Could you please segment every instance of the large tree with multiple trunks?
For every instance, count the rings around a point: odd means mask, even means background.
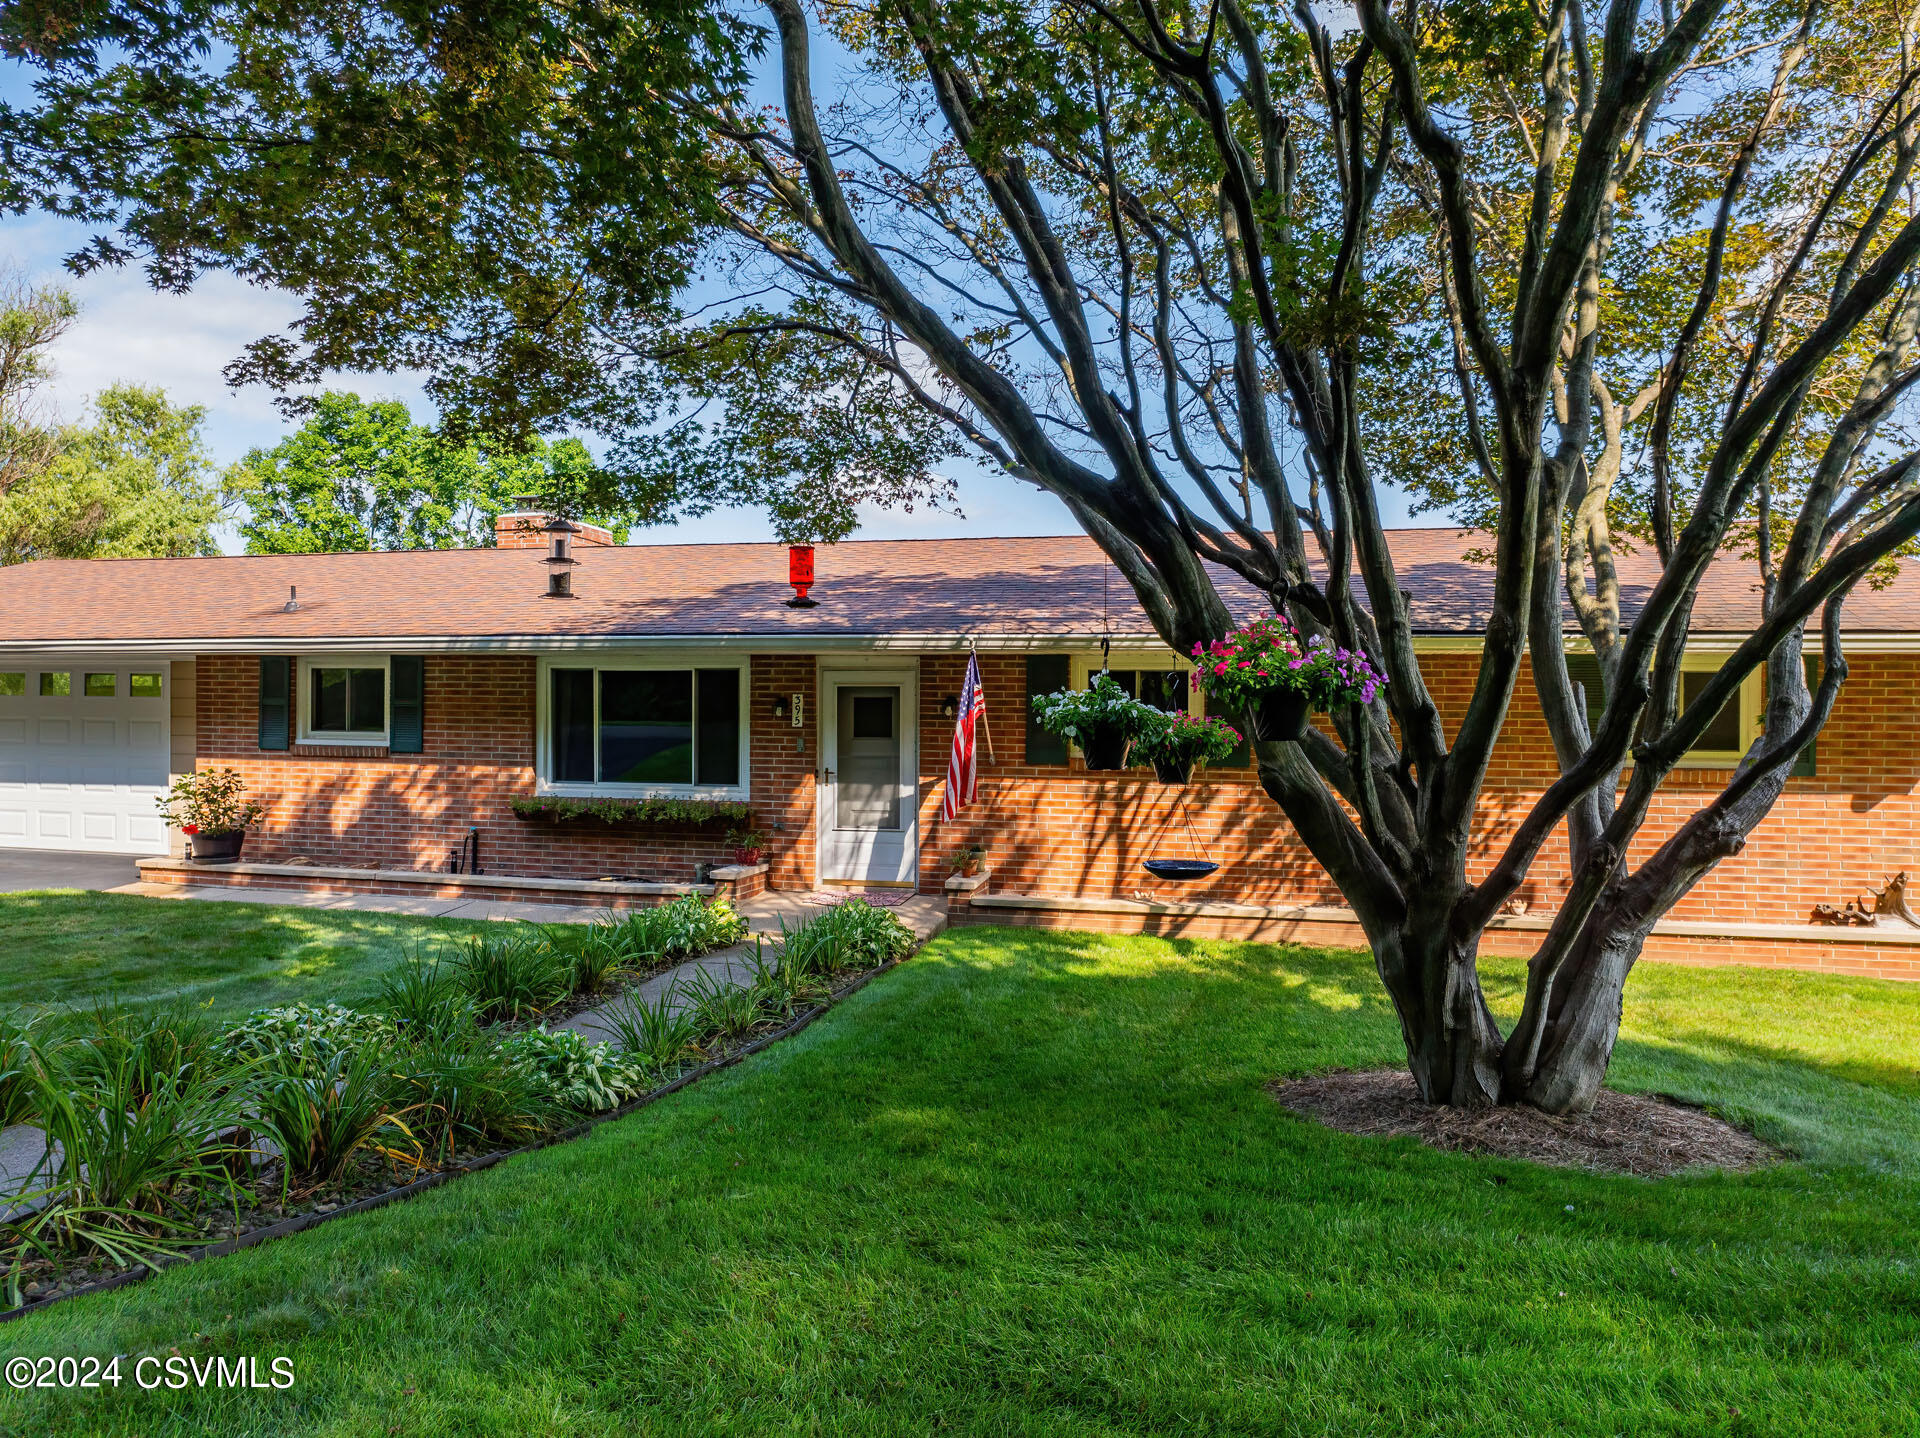
[[[785,531],[838,536],[859,502],[945,502],[942,462],[968,452],[1056,495],[1127,579],[1161,637],[1183,653],[1234,622],[1214,576],[1236,574],[1306,631],[1366,653],[1390,682],[1302,741],[1258,745],[1259,780],[1357,912],[1401,1021],[1413,1076],[1434,1103],[1590,1106],[1615,1043],[1623,985],[1651,926],[1763,820],[1846,679],[1840,608],[1855,585],[1883,576],[1920,529],[1920,462],[1907,435],[1908,391],[1920,373],[1915,12],[1910,7],[1714,0],[1499,0],[1345,7],[1161,0],[766,0],[764,11],[687,1],[259,6],[240,0],[19,0],[0,8],[0,45],[38,70],[37,100],[0,114],[0,203],[56,209],[97,226],[75,265],[140,262],[163,287],[224,267],[305,297],[301,324],[252,347],[233,377],[292,386],[334,368],[421,367],[452,426],[574,426],[606,436],[602,484],[640,512],[766,502]],[[1444,724],[1424,674],[1380,510],[1389,483],[1482,524],[1492,609],[1466,709]],[[1530,965],[1522,1015],[1502,1034],[1475,968],[1481,932],[1563,833],[1573,879]],[[1489,760],[1523,681],[1546,718],[1560,770],[1487,867],[1471,864]],[[1656,845],[1631,848],[1677,764],[1756,669],[1765,672],[1764,729],[1726,783]],[[1731,554],[1753,568],[1760,619],[1685,703],[1680,678],[1692,607],[1708,565]],[[1623,604],[1617,559],[1631,545],[1651,552],[1659,577],[1634,608]],[[1568,671],[1569,611],[1604,693],[1585,696]],[[1815,685],[1802,662],[1809,632],[1825,661]]]

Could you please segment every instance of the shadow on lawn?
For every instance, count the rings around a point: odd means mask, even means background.
[[[1137,1008],[1139,1043],[1176,1012],[1199,1019],[1212,1041],[1200,1060],[1243,1082],[1344,1068],[1402,1067],[1405,1055],[1393,1009],[1366,951],[1227,941],[1125,938],[1066,930],[967,929],[950,933],[938,947],[941,959],[990,971],[1015,963],[1029,975],[1060,980],[1055,1002],[1067,1006]],[[1766,1035],[1708,1027],[1701,1021],[1719,1017],[1710,1002],[1689,1015],[1684,984],[1678,972],[1660,975],[1663,991],[1657,1014],[1634,1014],[1634,984],[1628,983],[1629,1031],[1617,1043],[1608,1083],[1621,1091],[1660,1093],[1709,1108],[1808,1161],[1920,1173],[1920,1113],[1914,1068],[1892,1052],[1827,1060]],[[1505,1026],[1517,1015],[1524,979],[1522,960],[1494,960],[1482,966],[1489,1001]],[[1716,987],[1739,980],[1727,970],[1717,970]],[[1754,983],[1772,982],[1773,974],[1755,970]],[[1755,1013],[1753,1022],[1782,1021],[1777,1015]],[[1148,1002],[1142,985],[1161,989]]]

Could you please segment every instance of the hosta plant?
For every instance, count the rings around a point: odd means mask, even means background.
[[[649,1083],[648,1065],[638,1058],[618,1051],[610,1043],[590,1041],[571,1030],[550,1031],[542,1027],[504,1040],[499,1047],[504,1058],[528,1077],[536,1091],[553,1104],[583,1113],[609,1110],[644,1091]]]
[[[338,1055],[371,1044],[391,1042],[398,1030],[394,1020],[384,1015],[352,1010],[333,1002],[322,1005],[298,1004],[256,1011],[225,1034],[220,1043],[221,1051],[232,1057],[266,1059],[279,1071],[326,1067]]]

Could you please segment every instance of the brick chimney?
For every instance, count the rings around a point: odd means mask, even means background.
[[[503,549],[546,548],[549,540],[544,528],[551,521],[552,515],[529,507],[500,514],[495,521],[496,547]],[[574,547],[613,547],[614,536],[606,528],[575,521]]]

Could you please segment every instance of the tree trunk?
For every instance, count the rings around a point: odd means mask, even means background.
[[[1502,1038],[1485,1001],[1475,963],[1475,944],[1459,945],[1449,941],[1444,919],[1424,922],[1417,912],[1389,938],[1375,945],[1377,965],[1401,1023],[1410,1069],[1422,1098],[1429,1103],[1467,1108],[1487,1108],[1501,1101]]]
[[[1650,925],[1607,923],[1597,913],[1584,929],[1555,980],[1536,1056],[1529,1066],[1525,1054],[1513,1054],[1507,1068],[1507,1098],[1558,1115],[1587,1113],[1595,1104],[1609,1065],[1621,1021],[1624,984],[1641,951]]]

